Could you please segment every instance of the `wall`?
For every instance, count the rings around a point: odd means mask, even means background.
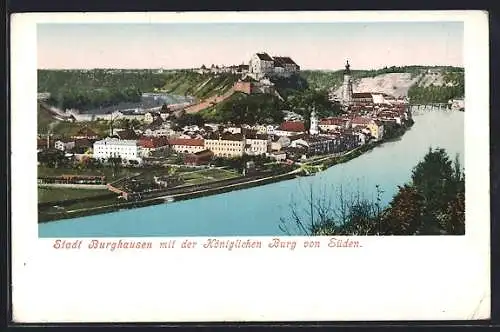
[[[234,86],[234,91],[242,92],[247,94],[251,94],[252,90],[252,86],[251,82],[236,82]]]

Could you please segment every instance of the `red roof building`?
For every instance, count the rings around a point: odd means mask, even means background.
[[[169,140],[165,137],[141,137],[138,142],[140,147],[147,149],[156,149],[161,147],[165,147],[169,145]]]
[[[356,125],[366,125],[370,124],[373,120],[371,118],[363,117],[353,117],[351,121],[351,124],[355,126]]]
[[[303,122],[295,121],[286,121],[288,122],[283,122],[278,129],[278,130],[282,131],[293,132],[298,133],[305,132],[305,126]]]
[[[186,139],[180,138],[176,138],[178,139],[170,139],[168,140],[168,144],[172,146],[176,145],[187,146],[204,146],[204,140],[202,139],[192,139],[188,138]]]

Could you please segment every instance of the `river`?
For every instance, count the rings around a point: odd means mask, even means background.
[[[299,178],[258,187],[190,200],[135,209],[39,224],[39,237],[110,237],[185,236],[265,236],[286,235],[279,228],[281,218],[289,218],[291,210],[290,205],[295,203],[302,211],[307,205],[307,196],[312,185],[313,195],[318,195],[327,190],[333,194],[340,186],[351,193],[360,192],[366,198],[374,198],[377,184],[382,191],[382,203],[386,205],[397,191],[397,186],[409,181],[412,169],[423,157],[431,146],[445,148],[453,160],[458,152],[463,166],[464,162],[464,112],[448,112],[436,110],[414,115],[415,125],[398,140],[386,143],[346,163],[334,166],[314,176]]]

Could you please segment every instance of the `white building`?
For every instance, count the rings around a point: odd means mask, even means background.
[[[73,147],[74,149],[75,144],[74,140],[68,140],[63,139],[55,141],[54,148],[63,151],[67,151],[72,149]]]
[[[107,137],[107,138],[95,142],[93,146],[93,157],[97,159],[107,159],[111,157],[119,157],[125,160],[135,160],[140,162],[141,160],[139,156],[140,154],[140,149],[136,140],[119,140],[121,139]]]
[[[309,132],[311,135],[315,135],[319,134],[319,120],[316,114],[315,110],[313,110],[311,114],[310,121],[310,127]]]
[[[301,68],[289,57],[283,57],[279,56],[271,57],[268,53],[262,52],[264,53],[257,53],[252,56],[249,63],[249,71],[251,75],[258,80],[266,76],[271,76],[288,77],[299,72]]]
[[[267,154],[271,149],[271,141],[268,135],[252,135],[251,137],[247,136],[246,138],[246,142],[245,153],[251,155],[258,155]]]
[[[273,58],[264,52],[265,53],[257,53],[252,56],[249,65],[249,71],[255,78],[259,79],[267,75],[272,75],[274,72],[274,62]]]

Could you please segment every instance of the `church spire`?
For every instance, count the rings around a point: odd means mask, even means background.
[[[348,60],[346,60],[345,70],[344,73],[346,74],[350,74],[350,65]]]

